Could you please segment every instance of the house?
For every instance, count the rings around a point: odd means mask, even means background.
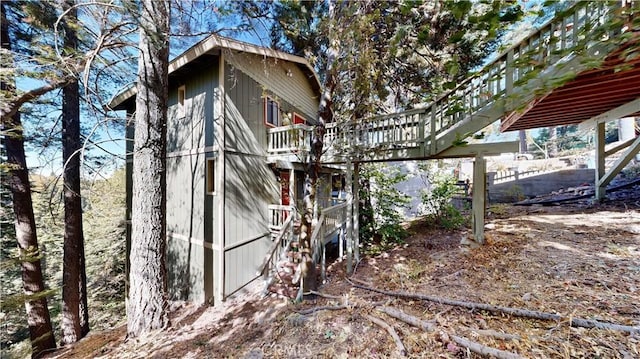
[[[169,102],[167,132],[167,248],[168,287],[172,298],[217,304],[255,278],[283,222],[302,195],[303,171],[309,145],[308,137],[316,117],[320,94],[320,83],[311,66],[304,58],[211,34],[172,61],[169,66]],[[133,126],[127,126],[127,207],[130,220],[133,149]],[[116,96],[110,103],[111,109],[135,112],[135,87]],[[331,177],[340,170],[326,168],[322,175],[320,197],[331,197]]]

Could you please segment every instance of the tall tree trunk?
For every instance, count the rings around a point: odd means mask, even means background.
[[[86,293],[86,276],[82,265],[84,262],[82,212],[82,207],[80,189],[80,151],[81,147],[80,128],[79,83],[75,80],[63,88],[62,121],[62,144],[64,169],[64,204],[65,212],[63,256],[62,318],[61,322],[62,336],[61,341],[62,345],[74,343],[83,337],[88,329],[88,324],[81,314],[80,307],[84,306],[86,314],[86,294],[82,296],[85,303],[80,302],[82,289]],[[65,33],[64,40],[65,52],[69,55],[78,48],[78,40],[76,32],[73,27],[77,18],[77,10],[73,7],[75,0],[67,0],[63,5],[63,11],[70,9],[62,22]]]
[[[526,130],[520,130],[519,133],[519,147],[520,153],[526,153],[528,150],[527,138],[526,134]]]
[[[11,190],[15,217],[15,230],[21,261],[22,276],[24,292],[26,296],[25,305],[30,335],[32,351],[32,358],[38,358],[48,351],[56,348],[45,291],[42,273],[41,261],[36,231],[36,227],[27,168],[21,119],[19,112],[15,112],[12,116],[2,117],[1,123],[5,130],[5,145],[7,158],[8,174],[7,182]],[[3,49],[11,50],[11,40],[9,36],[5,5],[2,3],[1,36],[1,45]],[[15,92],[15,85],[2,81],[0,85],[3,91]]]
[[[321,158],[323,152],[325,128],[326,124],[333,121],[332,98],[336,85],[334,62],[337,55],[337,49],[331,47],[328,51],[328,55],[324,88],[319,106],[318,115],[318,121],[312,134],[311,143],[310,159],[306,170],[303,202],[304,204],[304,211],[301,221],[300,242],[302,258],[301,261],[301,277],[303,281],[302,292],[308,292],[317,289],[316,272],[316,266],[313,260],[313,253],[314,249],[311,239],[313,229],[314,205],[316,198],[317,183],[322,165]],[[330,1],[329,7],[330,19],[335,14],[333,3],[334,2]],[[298,300],[303,299],[299,297]]]
[[[168,304],[165,261],[166,241],[165,233],[166,229],[166,129],[168,90],[168,41],[170,9],[170,1],[142,0],[140,4],[140,24],[138,73],[134,143],[133,170],[132,225],[130,264],[130,288],[127,309],[127,327],[128,335],[134,337],[142,333],[166,327],[169,323],[167,309]]]
[[[554,126],[549,128],[549,136],[547,149],[549,157],[553,158],[558,156],[558,150],[559,152],[558,143],[558,128]]]

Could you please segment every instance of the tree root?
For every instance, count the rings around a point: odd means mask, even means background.
[[[372,322],[385,329],[394,340],[400,356],[406,356],[406,349],[400,338],[394,328],[389,325],[380,319],[377,318],[370,315],[366,315],[364,316]]]
[[[629,326],[612,323],[600,322],[601,321],[573,317],[569,318],[556,314],[510,307],[497,306],[481,303],[469,302],[453,300],[439,297],[413,293],[388,291],[363,285],[350,281],[354,287],[394,297],[415,299],[433,302],[448,305],[461,307],[473,310],[482,310],[494,313],[499,313],[522,317],[559,322],[563,320],[569,322],[571,326],[577,327],[607,329],[631,333],[640,333],[640,327]]]

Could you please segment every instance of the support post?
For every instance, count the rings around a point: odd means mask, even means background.
[[[352,274],[353,268],[353,242],[352,238],[353,232],[352,220],[353,212],[353,207],[352,169],[352,164],[350,159],[348,159],[346,165],[346,170],[347,168],[345,183],[347,206],[346,208],[347,212],[347,225],[346,232],[347,254],[347,274]]]
[[[295,188],[296,190],[295,181],[295,170],[292,165],[292,167],[289,172],[289,206],[293,208],[296,208],[296,197]]]
[[[217,124],[215,131],[219,146],[219,155],[216,164],[220,170],[215,172],[216,179],[216,183],[220,184],[221,189],[215,202],[217,219],[214,219],[215,227],[213,240],[214,244],[213,261],[214,265],[213,286],[213,302],[214,306],[222,306],[225,296],[225,212],[226,190],[226,175],[225,171],[226,143],[225,98],[224,82],[220,81],[216,94],[216,111],[215,116]],[[223,55],[220,55],[219,62],[219,78],[224,80],[225,59]]]
[[[475,158],[473,174],[472,214],[473,232],[475,242],[479,244],[484,244],[484,224],[485,210],[486,188],[486,162],[482,153],[478,153]]]
[[[360,261],[359,242],[359,205],[360,201],[359,196],[359,162],[354,163],[353,178],[353,231],[354,251],[354,255],[356,263]]]
[[[601,184],[601,180],[605,174],[605,122],[596,123],[595,144],[596,149],[595,154],[595,197],[595,201],[599,202],[605,199],[606,193],[606,184]]]

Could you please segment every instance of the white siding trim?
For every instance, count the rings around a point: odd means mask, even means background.
[[[192,244],[197,245],[201,247],[213,250],[220,250],[219,245],[215,245],[209,242],[206,242],[202,239],[191,237],[177,233],[168,231],[167,236],[168,238],[180,240]]]
[[[167,153],[166,156],[168,158],[178,157],[183,156],[199,154],[217,151],[217,147],[219,146],[208,146],[204,147],[193,149],[179,151],[175,151]]]

